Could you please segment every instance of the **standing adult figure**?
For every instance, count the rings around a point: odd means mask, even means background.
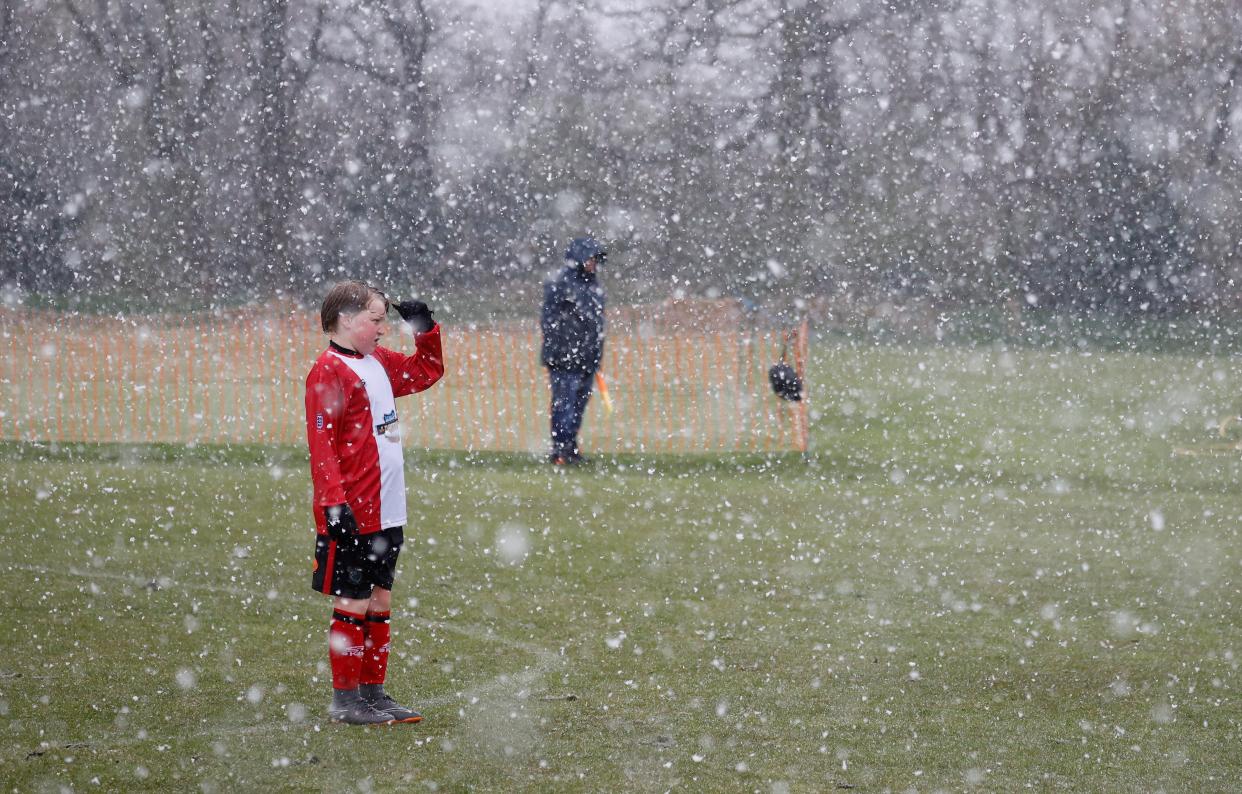
[[[316,535],[312,588],[334,599],[328,638],[333,694],[328,716],[335,722],[354,724],[411,723],[421,721],[421,714],[395,701],[384,689],[390,646],[391,594],[407,516],[403,456],[396,398],[429,389],[444,373],[439,324],[434,323],[430,309],[420,301],[402,301],[395,309],[415,329],[415,352],[408,354],[378,346],[387,329],[388,299],[382,292],[358,280],[333,285],[321,305],[321,324],[330,341],[307,375],[305,398]]]
[[[550,461],[558,465],[577,464],[583,461],[578,442],[583,416],[591,394],[594,377],[602,362],[605,333],[605,292],[598,278],[598,268],[605,263],[607,252],[599,242],[589,236],[572,239],[565,253],[565,265],[545,282],[541,319],[542,336],[541,361],[548,370],[551,388],[551,444]]]

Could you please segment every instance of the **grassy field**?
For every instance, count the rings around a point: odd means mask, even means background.
[[[1239,413],[1242,363],[1225,356],[953,347],[919,350],[826,343],[814,351],[812,453],[806,458],[610,458],[576,471],[551,470],[526,457],[411,455],[407,477],[412,519],[395,597],[390,691],[427,714],[422,725],[368,730],[327,724],[326,599],[309,592],[308,474],[301,449],[0,446],[0,587],[0,781],[7,790],[393,790],[738,791],[913,790],[1238,791],[1241,779],[1242,497],[1237,427],[1220,422]]]

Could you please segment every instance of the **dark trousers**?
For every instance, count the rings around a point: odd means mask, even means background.
[[[573,456],[578,454],[577,436],[581,427],[585,410],[592,390],[593,374],[557,369],[549,369],[552,396],[551,405],[551,420],[552,454],[559,456]]]

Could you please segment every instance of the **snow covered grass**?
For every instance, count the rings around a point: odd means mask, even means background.
[[[371,730],[327,725],[326,599],[309,592],[308,482],[300,449],[0,446],[0,584],[0,784],[15,790],[622,790],[1019,790],[1230,790],[1242,776],[1240,721],[1242,459],[1221,419],[1237,414],[1242,368],[1230,358],[967,348],[917,350],[833,345],[815,351],[813,453],[808,459],[608,458],[569,472],[510,455],[410,455],[411,522],[396,592],[390,690],[426,713],[423,725]]]

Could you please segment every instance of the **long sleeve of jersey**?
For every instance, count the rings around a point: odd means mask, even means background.
[[[344,387],[336,370],[321,361],[313,367],[307,377],[305,395],[309,452],[316,507],[337,505],[347,502],[338,449],[345,401]]]
[[[415,337],[416,349],[412,355],[406,356],[396,351],[378,347],[373,354],[381,363],[389,375],[395,398],[423,391],[429,388],[441,379],[444,372],[440,327],[438,323],[430,330]]]

